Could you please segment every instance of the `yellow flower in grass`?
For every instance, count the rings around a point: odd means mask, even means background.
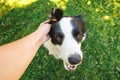
[[[66,6],[69,0],[49,0],[52,2],[56,5],[57,8],[62,8],[64,11],[66,8]]]
[[[103,18],[105,19],[103,20],[109,20],[111,18],[107,15],[106,14]]]
[[[99,8],[96,8],[95,11],[98,12],[99,12]]]
[[[87,5],[90,5],[91,3],[91,1],[89,0],[87,3]]]

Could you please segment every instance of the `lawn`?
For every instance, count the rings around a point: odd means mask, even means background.
[[[1,45],[14,41],[23,37],[31,33],[36,30],[40,23],[47,19],[48,19],[49,12],[50,12],[53,7],[59,7],[63,9],[64,11],[64,15],[71,16],[75,15],[82,14],[85,22],[88,34],[86,39],[83,43],[82,45],[82,49],[84,57],[83,62],[78,68],[77,70],[73,72],[65,70],[63,64],[61,60],[57,60],[52,56],[49,55],[47,50],[43,47],[40,47],[36,55],[26,71],[23,75],[20,80],[120,80],[120,0],[27,0],[1,0],[0,3],[0,45]]]

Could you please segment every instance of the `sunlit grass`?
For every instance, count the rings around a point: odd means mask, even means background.
[[[99,8],[96,8],[95,11],[98,12],[99,12]]]
[[[56,7],[61,8],[64,10],[66,9],[66,6],[69,1],[70,0],[49,0],[54,3]]]
[[[79,14],[83,15],[83,20],[85,21],[85,25],[87,30],[87,35],[88,33],[86,40],[82,43],[82,47],[81,47],[84,56],[82,64],[78,66],[77,70],[72,72],[66,71],[64,68],[62,61],[57,60],[51,56],[48,55],[48,51],[44,48],[40,47],[36,55],[26,71],[23,75],[20,80],[72,80],[119,80],[120,78],[120,53],[120,4],[120,0],[0,0],[0,4],[1,3],[1,1],[3,6],[0,5],[0,13],[5,14],[0,20],[0,45],[19,39],[30,33],[34,32],[42,21],[48,19],[48,15],[50,10],[55,7],[55,6],[63,9],[64,7],[64,16],[74,16]]]
[[[27,6],[28,5],[33,4],[31,3],[38,1],[36,0],[1,0],[0,3],[0,17],[5,15],[6,14],[11,10],[15,8],[22,8]]]
[[[37,1],[38,0],[7,0],[6,4],[10,5],[8,6],[17,7],[23,7]]]
[[[87,3],[87,5],[90,5],[91,3],[91,1],[89,0]]]
[[[106,14],[103,18],[105,19],[103,20],[109,20],[111,18],[107,15]]]
[[[114,21],[110,16],[106,15],[104,15],[103,18],[105,21],[109,21],[109,22],[111,26],[115,26],[115,22]]]

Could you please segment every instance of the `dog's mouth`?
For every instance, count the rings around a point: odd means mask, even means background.
[[[66,64],[64,61],[64,65],[65,69],[71,71],[75,71],[77,67],[77,65],[72,65]]]

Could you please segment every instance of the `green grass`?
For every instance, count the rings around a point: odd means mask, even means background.
[[[120,78],[120,0],[75,0],[77,1],[72,0],[68,0],[62,4],[63,0],[60,1],[60,5],[57,3],[47,0],[37,0],[37,1],[30,4],[26,6],[21,7],[6,5],[5,2],[1,3],[0,6],[2,6],[0,13],[2,15],[0,18],[0,45],[11,42],[15,40],[19,39],[31,33],[36,30],[40,23],[47,19],[48,19],[48,15],[50,11],[55,5],[59,7],[59,6],[63,6],[61,7],[64,8],[64,15],[71,15],[69,16],[81,14],[84,16],[84,20],[86,24],[87,32],[88,30],[88,35],[86,39],[83,43],[82,45],[82,49],[84,54],[84,58],[83,63],[79,66],[77,70],[73,72],[66,71],[63,66],[63,64],[61,60],[57,60],[52,56],[48,55],[48,51],[43,47],[39,48],[39,49],[34,59],[31,63],[26,71],[23,75],[20,80],[119,80]]]

